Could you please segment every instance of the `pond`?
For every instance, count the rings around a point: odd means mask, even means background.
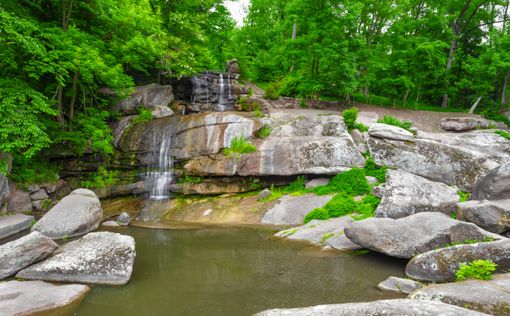
[[[390,275],[402,276],[405,262],[373,253],[361,255],[332,254],[311,250],[309,246],[272,239],[274,231],[266,229],[242,228],[158,229],[131,227],[119,229],[121,233],[133,236],[136,241],[137,256],[131,281],[124,287],[94,286],[92,291],[73,314],[82,316],[121,315],[249,315],[269,308],[286,307],[298,307],[321,304],[363,301],[397,297],[376,289],[376,285]]]

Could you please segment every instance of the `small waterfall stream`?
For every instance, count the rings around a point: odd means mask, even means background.
[[[153,169],[148,174],[149,183],[152,183],[152,188],[150,198],[156,200],[168,199],[170,196],[168,187],[173,178],[173,161],[169,154],[171,142],[171,135],[168,131],[163,131],[162,138],[160,141],[159,150],[160,151],[156,152],[156,145],[158,142],[155,132],[153,141],[154,147],[154,154],[158,156],[157,164],[154,164]]]

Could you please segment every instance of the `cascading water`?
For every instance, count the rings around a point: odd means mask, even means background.
[[[224,89],[224,81],[223,74],[219,74],[219,95],[217,107],[216,106],[216,111],[225,111]]]
[[[228,98],[229,100],[232,99],[231,82],[230,72],[229,74],[228,72],[227,77],[228,93]]]
[[[173,161],[169,154],[170,147],[171,143],[171,136],[169,132],[165,131],[162,136],[159,148],[157,164],[153,164],[157,169],[149,172],[148,177],[153,186],[151,191],[150,198],[157,200],[168,199],[170,196],[168,187],[171,182],[173,177],[172,173],[173,169]],[[153,145],[157,144],[156,133],[153,140]],[[153,152],[156,154],[156,151]]]

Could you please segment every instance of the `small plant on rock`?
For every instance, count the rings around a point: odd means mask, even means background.
[[[461,280],[471,279],[488,280],[492,279],[493,273],[496,269],[497,265],[490,260],[475,260],[470,263],[461,263],[459,269],[456,271],[455,276],[457,281],[463,281]]]
[[[381,123],[398,127],[405,129],[409,131],[411,130],[413,123],[409,121],[402,121],[395,117],[391,116],[384,116],[383,119],[379,119],[377,123]]]
[[[510,140],[510,133],[502,130],[498,130],[496,131],[495,132],[495,133],[509,140]]]
[[[256,136],[259,138],[264,139],[270,136],[272,130],[270,126],[271,125],[265,124],[257,131]]]
[[[233,137],[230,147],[228,148],[223,149],[223,153],[228,159],[233,158],[239,161],[242,155],[242,154],[251,153],[256,151],[256,147],[252,144],[246,141],[246,140],[243,136]]]
[[[153,115],[151,110],[143,107],[139,107],[138,110],[139,115],[133,119],[133,123],[141,123],[150,121],[153,119]]]

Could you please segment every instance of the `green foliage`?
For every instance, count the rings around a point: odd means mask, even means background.
[[[495,131],[495,133],[509,140],[510,140],[510,133],[502,130],[497,130],[499,131]]]
[[[488,280],[492,279],[493,273],[496,270],[497,266],[496,264],[489,260],[475,260],[470,263],[461,263],[459,269],[456,271],[455,276],[457,281],[463,281],[461,280],[471,279]]]
[[[352,109],[344,110],[342,113],[345,125],[347,126],[348,130],[351,130],[356,128],[356,122],[358,114],[358,109],[355,107],[350,108]]]
[[[253,96],[254,92],[254,91],[252,87],[251,87],[248,89],[247,98],[251,98]]]
[[[465,202],[469,199],[471,194],[468,192],[458,191],[459,199],[460,202]]]
[[[382,123],[399,127],[407,130],[410,131],[412,127],[413,123],[409,121],[402,121],[392,116],[384,116],[383,119],[379,119],[378,122],[378,123]]]
[[[272,130],[270,126],[271,125],[265,124],[257,131],[256,136],[259,138],[264,139],[270,136],[272,131]]]
[[[365,166],[364,168],[366,176],[370,176],[374,177],[380,182],[385,182],[386,178],[387,168],[383,166],[384,167],[378,167],[372,157],[367,157],[365,161]]]
[[[58,179],[58,167],[47,162],[46,160],[33,157],[34,158],[27,158],[23,156],[14,156],[12,172],[8,177],[14,182],[27,185],[35,183],[48,183],[46,182],[55,183]]]
[[[328,194],[334,192],[341,192],[353,196],[366,194],[370,191],[370,187],[365,177],[365,170],[358,168],[353,168],[349,170],[336,175],[329,182],[327,186],[317,187],[315,191],[317,194],[322,195]]]
[[[86,188],[103,188],[107,186],[114,185],[117,181],[119,175],[117,171],[113,171],[107,170],[105,166],[100,166],[95,174],[88,180],[82,181],[81,185]]]
[[[150,121],[153,119],[153,115],[151,110],[143,107],[139,107],[138,110],[139,115],[132,120],[133,123],[141,123]]]
[[[233,158],[237,160],[240,160],[242,154],[251,153],[256,151],[256,147],[252,144],[247,142],[245,138],[243,136],[239,136],[232,139],[230,147],[228,148],[223,149],[223,153],[228,159]]]
[[[339,193],[332,198],[323,208],[327,211],[330,217],[338,217],[353,213],[357,209],[357,204],[352,197],[344,193]]]
[[[274,82],[270,84],[266,88],[264,96],[265,99],[274,100],[278,100],[280,96],[279,90],[280,88],[280,82]]]
[[[299,107],[304,109],[308,108],[308,105],[305,99],[300,99],[299,102]]]
[[[316,219],[319,220],[326,220],[330,218],[329,213],[328,211],[323,208],[316,208],[307,214],[304,219],[304,224],[306,224],[312,220]]]

